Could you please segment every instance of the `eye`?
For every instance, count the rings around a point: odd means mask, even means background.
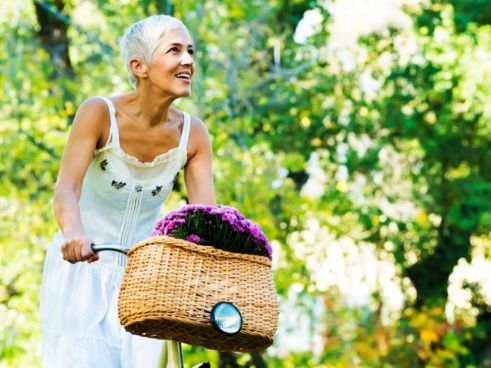
[[[188,52],[190,55],[194,55],[194,50],[193,49],[189,49]]]
[[[178,48],[177,47],[174,47],[170,48],[168,52],[178,52]]]

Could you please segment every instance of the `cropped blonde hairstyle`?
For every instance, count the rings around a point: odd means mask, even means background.
[[[185,25],[179,19],[166,15],[154,15],[137,22],[130,26],[121,39],[119,43],[122,57],[129,74],[131,84],[135,89],[138,83],[138,78],[131,70],[129,66],[130,60],[137,58],[149,64],[153,53],[159,44],[161,38],[166,34],[175,29],[182,29],[189,33]]]

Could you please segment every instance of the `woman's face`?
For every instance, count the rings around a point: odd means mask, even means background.
[[[189,96],[191,92],[191,80],[195,70],[193,55],[194,50],[188,33],[185,30],[177,29],[171,31],[164,36],[152,55],[148,71],[148,77],[150,82],[167,94],[175,95],[177,97],[182,97]]]

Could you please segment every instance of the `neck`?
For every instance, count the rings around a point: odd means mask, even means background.
[[[149,126],[153,126],[167,123],[170,119],[170,113],[172,108],[172,104],[176,98],[168,96],[161,96],[160,98],[156,98],[155,94],[145,90],[137,89],[131,96],[128,102],[133,115],[137,117],[143,123]]]

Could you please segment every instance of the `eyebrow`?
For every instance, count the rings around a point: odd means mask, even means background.
[[[183,46],[183,44],[176,42],[172,43],[171,43],[167,46]],[[194,48],[194,45],[192,44],[188,44],[187,47],[190,48]]]

